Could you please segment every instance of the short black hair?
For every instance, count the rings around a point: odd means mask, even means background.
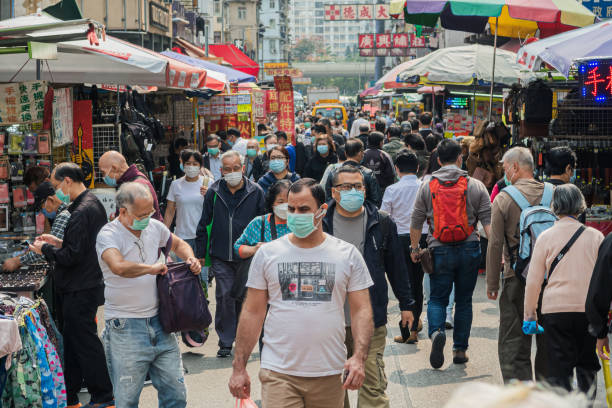
[[[325,191],[318,181],[311,178],[302,178],[293,183],[289,189],[289,193],[300,193],[304,188],[308,188],[316,202],[318,207],[322,206],[325,201]]]
[[[41,184],[47,179],[49,178],[50,173],[47,167],[41,166],[32,166],[27,169],[24,174],[23,181],[26,186],[30,186],[33,182],[37,187]]]
[[[425,144],[428,151],[428,152],[432,152],[438,145],[442,138],[434,133],[430,133],[425,139]]]
[[[350,138],[346,143],[344,147],[347,158],[356,156],[365,149],[362,141],[360,139],[356,138]]]
[[[284,138],[287,142],[288,140],[288,138],[286,132],[282,131],[276,131],[275,134],[277,137],[277,139]]]
[[[358,113],[358,116],[361,118],[365,117],[366,115],[364,111],[360,110]]]
[[[336,150],[336,152],[339,161],[346,161],[347,159],[345,150],[345,146],[342,146]]]
[[[280,151],[284,156],[287,161],[291,160],[290,159],[290,156],[286,148],[282,146],[278,145],[279,146],[276,146],[269,151],[270,154],[270,156],[272,151]]]
[[[268,129],[266,125],[262,123],[261,123],[257,125],[257,129],[258,133],[260,131],[267,131]]]
[[[217,132],[217,136],[222,140],[225,141],[227,138],[227,132],[225,130],[221,130]]]
[[[375,130],[379,132],[384,133],[386,129],[386,124],[382,119],[378,119],[375,123]]]
[[[359,132],[362,133],[369,133],[370,129],[370,125],[368,124],[363,124],[363,123],[359,125]]]
[[[187,139],[180,137],[175,140],[173,145],[174,149],[179,149],[179,148],[188,146],[188,142]]]
[[[78,164],[71,162],[64,162],[59,164],[55,167],[53,175],[54,179],[61,182],[68,176],[72,181],[79,183],[84,183],[85,179],[84,173],[82,169]]]
[[[414,119],[410,120],[411,127],[413,132],[415,132],[419,130],[419,121],[417,119]]]
[[[431,114],[427,113],[423,113],[420,117],[420,121],[423,125],[427,126],[431,124],[432,120],[432,118]]]
[[[227,132],[228,135],[233,135],[237,137],[240,137],[240,131],[236,128],[229,128]]]
[[[393,137],[401,137],[402,130],[399,125],[393,124],[387,129],[387,132],[390,138]]]
[[[359,168],[352,166],[348,165],[346,166],[342,166],[338,168],[333,172],[332,179],[332,186],[334,186],[335,187],[338,183],[340,174],[348,173],[353,174],[359,173],[362,177],[362,179],[365,183],[365,178],[363,174]]]
[[[413,152],[407,151],[403,151],[399,153],[395,160],[395,164],[398,168],[401,173],[416,173],[418,169],[419,163],[418,157]]]
[[[404,140],[405,144],[410,147],[413,151],[425,150],[426,146],[425,142],[423,138],[420,134],[413,134],[411,133],[407,135],[406,136]]]
[[[442,164],[448,164],[456,162],[462,151],[461,147],[459,143],[451,139],[443,139],[439,144],[437,148],[438,155],[439,159]]]
[[[312,127],[312,131],[318,133],[327,133],[327,129],[322,125],[317,123]]]
[[[323,125],[326,129],[326,131],[328,127],[331,128],[331,121],[327,118],[324,117],[318,120],[318,124],[319,124]]]
[[[277,138],[276,134],[272,133],[271,133],[267,135],[266,135],[264,139],[264,143],[265,145],[268,141],[270,139],[274,137],[275,138]]]
[[[384,136],[381,132],[377,131],[373,132],[371,132],[368,136],[368,145],[377,147],[381,145],[379,144],[384,140]]]
[[[184,165],[189,159],[193,157],[200,165],[201,166],[203,161],[201,153],[195,150],[189,149],[185,149],[181,151],[180,156],[181,159]]]
[[[265,200],[266,212],[272,212],[273,210],[274,202],[279,194],[285,191],[288,191],[291,186],[291,182],[287,179],[283,179],[275,182],[268,190],[266,194]]]
[[[549,176],[564,174],[568,165],[573,169],[575,169],[577,164],[577,157],[574,151],[569,146],[559,146],[551,149],[546,156],[546,168]]]
[[[213,135],[208,136],[206,140],[206,143],[213,142],[213,141],[220,142],[220,138],[216,135],[213,134]]]

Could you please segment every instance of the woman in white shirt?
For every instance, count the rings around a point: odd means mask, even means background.
[[[195,250],[195,245],[196,229],[200,219],[203,207],[204,197],[208,188],[213,182],[212,177],[201,175],[202,155],[196,150],[186,149],[180,152],[181,170],[186,174],[171,183],[167,197],[167,205],[164,218],[165,225],[170,228],[172,223],[176,216],[174,233],[189,244]],[[207,268],[203,266],[201,278],[203,282],[207,283]]]

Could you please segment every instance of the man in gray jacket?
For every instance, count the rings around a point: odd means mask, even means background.
[[[453,363],[462,365],[468,361],[467,351],[472,321],[472,296],[475,288],[480,260],[480,243],[476,225],[480,220],[488,236],[491,222],[491,205],[488,193],[482,182],[468,177],[466,172],[460,169],[462,161],[460,144],[452,140],[444,139],[438,146],[438,162],[442,167],[424,180],[417,195],[411,220],[410,236],[411,242],[411,256],[414,262],[418,262],[421,254],[419,246],[423,224],[427,220],[430,230],[428,237],[428,247],[432,249],[434,260],[434,273],[430,275],[431,291],[427,314],[428,322],[428,333],[432,341],[430,361],[433,368],[440,368],[444,362],[445,329],[446,311],[450,294],[454,283],[456,308],[453,341]]]

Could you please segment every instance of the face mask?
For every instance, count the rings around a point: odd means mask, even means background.
[[[210,155],[215,156],[219,153],[219,148],[208,148],[208,151]]]
[[[50,212],[49,212],[43,207],[41,210],[41,211],[46,218],[50,220],[54,220],[56,216],[56,211]]]
[[[284,204],[280,204],[273,207],[274,216],[280,219],[285,220],[287,219],[288,211],[288,203],[282,203]]]
[[[266,145],[266,148],[268,152],[272,150],[273,149],[279,145],[277,144],[270,144]]]
[[[117,183],[115,179],[111,178],[109,175],[105,175],[107,176],[104,176],[103,181],[108,185],[112,187],[116,187]]]
[[[257,154],[257,150],[255,149],[247,149],[247,156],[253,158],[251,157],[255,157]]]
[[[285,170],[286,164],[285,165],[285,160],[279,159],[275,159],[270,161],[269,166],[270,170],[274,172],[275,173],[279,173]]]
[[[573,170],[573,174],[570,178],[570,183],[575,184],[577,177],[576,173],[576,169]]]
[[[70,202],[70,196],[64,193],[61,188],[57,188],[55,194],[57,198],[61,201],[66,204],[69,204]]]
[[[233,172],[223,175],[224,179],[230,186],[234,187],[239,185],[242,179],[242,172]]]
[[[180,167],[179,165],[180,170],[184,172],[184,168],[183,163],[180,163]]]
[[[311,128],[311,123],[309,122],[305,122],[304,125],[305,128],[307,129]]]
[[[144,230],[149,224],[149,222],[151,218],[151,216],[149,216],[141,220],[134,219],[130,228],[133,230],[140,231]]]
[[[305,238],[315,231],[316,228],[314,224],[314,213],[299,214],[293,213],[287,213],[287,226],[291,232],[293,232],[297,238]]]
[[[353,189],[349,191],[340,191],[340,206],[347,211],[352,213],[360,209],[364,202],[364,192]]]
[[[190,178],[194,178],[198,176],[200,173],[200,167],[198,166],[194,166],[188,165],[190,166],[186,166],[183,171],[185,172],[186,176]]]
[[[509,180],[505,174],[504,175],[504,181],[506,186],[510,186],[512,184],[510,180]]]
[[[327,145],[318,145],[317,147],[317,151],[321,154],[327,154],[329,150],[329,146]]]
[[[230,147],[231,147],[235,144],[233,142],[228,140],[227,142]]]

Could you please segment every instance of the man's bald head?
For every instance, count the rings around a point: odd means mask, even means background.
[[[98,165],[100,169],[104,176],[108,176],[116,180],[118,180],[129,167],[125,158],[122,154],[116,151],[112,150],[106,152],[100,157]]]

